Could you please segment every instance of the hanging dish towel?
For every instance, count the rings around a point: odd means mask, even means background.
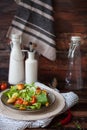
[[[29,42],[35,43],[37,46],[36,51],[37,49],[37,52],[45,57],[50,60],[53,60],[53,62],[56,58],[56,52],[55,37],[54,30],[53,25],[54,27],[53,9],[52,4],[52,0],[19,0],[15,0],[18,5],[17,11],[15,15],[11,25],[7,33],[7,37],[11,38],[11,34],[16,33],[17,35],[17,33],[22,35],[22,41],[24,45],[29,46]]]

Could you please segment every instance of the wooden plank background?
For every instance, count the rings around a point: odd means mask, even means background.
[[[82,70],[82,76],[84,85],[84,87],[87,81],[87,1],[85,0],[53,0],[54,14],[55,23],[54,27],[56,35],[56,43],[57,53],[57,57],[56,61],[50,61],[47,59],[41,56],[39,58],[39,73],[38,77],[39,81],[49,83],[54,76],[56,77],[58,81],[59,87],[63,87],[65,82],[65,78],[67,70],[68,70],[67,57],[69,46],[71,36],[81,36],[82,40],[81,49],[82,58],[81,56]],[[8,29],[11,23],[13,17],[16,11],[17,7],[16,2],[15,4],[14,0],[1,0],[0,3],[0,71],[3,67],[4,68],[8,70],[9,68],[9,56],[10,52],[9,49],[9,45],[7,44],[6,35]],[[0,73],[2,76],[2,80],[4,80],[3,73],[4,72]],[[7,70],[6,73],[6,80],[7,78],[8,72]]]

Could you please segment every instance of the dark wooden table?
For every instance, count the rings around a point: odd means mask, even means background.
[[[87,130],[87,87],[85,87],[81,90],[74,91],[77,95],[78,93],[79,98],[79,102],[70,109],[72,114],[72,118],[70,122],[67,124],[63,126],[59,126],[52,128],[53,125],[58,123],[61,117],[62,118],[64,115],[64,113],[60,115],[55,117],[51,123],[45,128],[36,128],[30,129],[32,128],[27,128],[24,130],[31,130],[29,129],[34,130]],[[5,68],[3,72],[2,70],[4,69],[1,69],[0,73],[0,77],[1,81],[3,80],[7,80],[7,78],[6,74],[8,73],[6,68],[6,71]],[[80,128],[77,127],[77,125],[75,125],[75,122],[79,122],[80,126]],[[65,89],[61,90],[59,91],[61,92],[67,92],[67,90],[63,90]]]

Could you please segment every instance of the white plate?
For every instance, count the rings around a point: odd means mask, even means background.
[[[47,90],[51,93],[53,93],[54,96],[55,94],[55,102],[49,107],[47,108],[49,109],[44,109],[41,111],[39,111],[31,113],[32,112],[28,113],[19,113],[21,112],[17,113],[19,112],[14,112],[14,110],[10,110],[6,108],[8,107],[5,107],[5,106],[0,99],[0,115],[4,115],[6,117],[13,119],[19,120],[23,120],[27,121],[31,120],[31,121],[44,119],[56,116],[57,115],[59,115],[65,106],[65,101],[62,95],[54,90],[41,83],[37,82],[39,83],[36,83],[36,85],[41,86],[41,87],[46,89]],[[1,95],[3,94],[2,92]]]
[[[1,99],[2,103],[6,106],[4,107],[8,107],[6,108],[10,110],[14,110],[14,112],[18,113],[16,112],[20,113],[19,112],[25,113],[36,112],[41,111],[47,109],[52,105],[53,105],[53,104],[55,101],[55,95],[50,92],[47,90],[48,95],[49,105],[48,107],[44,106],[43,106],[39,109],[32,109],[20,110],[13,105],[14,104],[8,104],[7,102],[8,98],[5,94],[4,96],[4,91],[3,94],[1,95]],[[8,88],[7,92],[9,90]],[[6,93],[6,90],[5,91]]]

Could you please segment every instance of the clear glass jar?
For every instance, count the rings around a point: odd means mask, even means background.
[[[77,36],[72,36],[71,39],[70,48],[69,46],[68,61],[68,69],[65,80],[66,84],[65,86],[67,88],[65,89],[76,90],[82,89],[83,85],[82,77],[82,73],[81,60],[80,43],[81,45],[81,37]]]

